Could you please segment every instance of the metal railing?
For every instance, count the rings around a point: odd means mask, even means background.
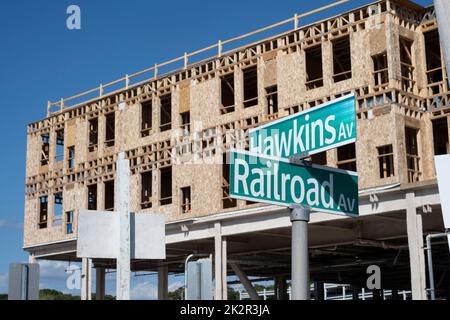
[[[323,296],[324,300],[353,300],[353,293],[351,289],[348,285],[334,284],[324,284],[324,289]],[[372,291],[362,288],[358,293],[358,300],[370,300],[374,299],[374,295]],[[264,300],[270,300],[275,298],[275,290],[264,289],[257,292],[260,297]],[[403,290],[398,292],[398,297],[402,300],[406,300],[411,298],[411,291]],[[251,298],[245,290],[239,290],[239,296],[240,300],[247,300]],[[382,295],[383,299],[387,300],[386,298],[390,297],[394,294],[392,290],[383,290]],[[287,290],[287,294],[290,300],[291,298],[291,289],[290,286]],[[313,297],[315,287],[311,286],[311,294]]]

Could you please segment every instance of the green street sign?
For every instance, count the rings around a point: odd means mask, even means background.
[[[297,114],[292,115],[249,130],[249,146],[250,151],[258,154],[277,157],[288,158],[298,155],[308,156],[317,153],[356,141],[356,125],[355,94],[347,95]]]
[[[254,201],[284,206],[295,204],[307,205],[319,211],[352,216],[358,216],[358,177],[356,173],[348,171],[311,164],[307,165],[292,164],[286,159],[258,155],[245,151],[234,150],[229,152],[230,174],[230,194],[232,198]]]

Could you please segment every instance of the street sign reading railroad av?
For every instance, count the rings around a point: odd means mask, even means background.
[[[307,111],[292,115],[249,130],[249,139],[250,151],[256,153],[269,156],[288,158],[298,155],[304,154],[306,156],[317,153],[356,141],[356,125],[355,94],[350,94],[334,100],[307,110]]]
[[[354,216],[358,216],[358,178],[356,173],[348,171],[311,164],[305,165],[292,164],[286,159],[258,155],[245,151],[232,150],[230,154],[230,195],[234,198],[286,206],[297,204],[305,205],[323,212]]]

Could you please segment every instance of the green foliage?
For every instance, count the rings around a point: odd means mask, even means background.
[[[228,296],[228,300],[239,300],[240,298],[239,292],[230,287],[228,287],[227,290]]]
[[[174,291],[169,292],[168,295],[169,300],[184,300],[184,289],[182,286]]]
[[[39,292],[39,299],[42,300],[80,300],[80,296],[76,295],[66,294],[57,290],[51,289],[41,289]],[[115,296],[109,295],[105,295],[105,299],[103,300],[115,300]],[[0,294],[0,300],[8,300],[8,295],[6,294]],[[96,299],[95,293],[93,293],[92,296],[92,300]]]
[[[39,292],[39,299],[42,300],[80,300],[80,296],[76,296],[69,294],[65,294],[59,291],[52,289],[41,289]]]

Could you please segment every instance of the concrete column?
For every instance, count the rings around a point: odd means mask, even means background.
[[[223,280],[222,271],[222,244],[221,229],[221,225],[218,221],[215,225],[215,235],[214,239],[215,245],[214,264],[215,270],[215,300],[222,300],[223,298],[222,284]]]
[[[130,223],[129,200],[129,191],[130,169],[129,160],[125,159],[125,153],[120,153],[117,161],[116,198],[116,209],[119,215],[119,243],[120,248],[117,260],[117,275],[116,294],[117,300],[130,300],[130,280],[131,272],[130,261],[131,257],[130,252]]]
[[[91,272],[92,260],[87,258],[82,258],[81,282],[81,300],[91,300],[91,291],[92,293],[91,286]]]
[[[37,263],[36,259],[33,254],[29,254],[29,259],[28,259],[29,261],[27,262],[32,263]]]
[[[426,287],[425,264],[422,223],[422,216],[417,213],[415,202],[415,194],[412,192],[406,194],[407,211],[406,214],[407,230],[410,264],[411,280],[412,300],[427,300]]]
[[[105,268],[96,268],[96,300],[104,300],[105,298]]]
[[[163,266],[159,266],[158,269],[158,300],[167,300],[168,298],[168,267],[169,266],[165,265]]]
[[[222,240],[222,299],[224,300],[228,300],[228,296],[227,279],[227,241],[225,237],[223,237]]]

